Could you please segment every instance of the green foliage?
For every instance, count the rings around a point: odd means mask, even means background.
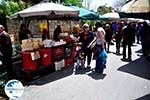
[[[82,0],[64,0],[64,4],[67,5],[71,5],[75,6],[82,7]]]
[[[29,7],[30,6],[38,3],[42,1],[43,0],[3,0],[0,4],[0,12],[1,12],[7,15],[7,16],[11,16],[10,15],[15,13],[19,11]],[[67,5],[72,5],[81,7],[82,5],[82,0],[61,0],[59,1],[64,4]],[[49,0],[55,2],[57,2],[60,0]]]
[[[15,13],[16,12],[21,10],[21,9],[18,5],[17,3],[10,1],[5,2],[3,1],[0,5],[0,12],[1,12],[7,15],[8,16]]]
[[[7,16],[11,16],[10,15],[22,10],[30,6],[32,5],[30,4],[34,4],[29,0],[3,0],[0,4],[0,12],[1,12],[7,15]],[[37,1],[39,0],[34,0]]]
[[[42,0],[21,0],[27,4],[33,5],[36,4],[40,3]]]
[[[8,3],[9,7],[10,13],[12,13],[12,14],[16,12],[17,11],[21,10],[18,6],[18,4],[13,2],[10,2]]]
[[[115,10],[111,7],[108,7],[104,5],[105,6],[102,6],[98,7],[97,11],[99,14],[103,14],[108,13],[113,11],[111,10]]]

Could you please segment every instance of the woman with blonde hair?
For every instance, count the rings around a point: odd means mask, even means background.
[[[106,59],[104,59],[100,57],[100,52],[101,54],[102,50],[105,50],[106,41],[105,40],[105,30],[101,27],[100,26],[97,30],[96,36],[94,40],[92,41],[88,47],[90,48],[95,47],[93,48],[94,50],[93,60],[94,58],[96,61],[95,71],[99,73],[103,73],[104,67],[105,69]]]

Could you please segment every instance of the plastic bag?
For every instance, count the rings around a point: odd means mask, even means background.
[[[103,50],[100,52],[99,56],[101,59],[106,60],[108,56],[108,55],[105,49],[101,49]]]

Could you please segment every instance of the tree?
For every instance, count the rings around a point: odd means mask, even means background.
[[[0,4],[0,12],[1,12],[7,15],[8,16],[19,11],[29,7],[36,4],[40,3],[40,2],[44,0],[2,0],[2,2]],[[49,0],[47,1],[57,2],[61,1],[59,2],[65,5],[72,5],[81,7],[82,5],[82,0]]]
[[[65,5],[71,5],[75,6],[82,7],[82,0],[65,0],[63,1]]]
[[[1,12],[8,16],[15,13],[16,12],[21,10],[21,9],[17,3],[11,1],[7,1],[7,2],[2,1],[0,5],[0,12]]]
[[[115,10],[111,7],[108,7],[104,5],[105,6],[102,6],[98,7],[97,12],[102,15],[106,13],[112,12],[112,10]]]
[[[20,10],[21,8],[21,10],[26,8],[28,4],[27,4],[21,0],[4,0],[2,1],[7,3],[10,2],[17,3],[19,8]]]

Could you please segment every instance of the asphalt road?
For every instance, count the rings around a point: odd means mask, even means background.
[[[128,62],[128,61],[121,61],[122,55],[117,55],[112,52],[115,52],[115,46],[111,46],[110,49],[111,53],[108,54],[107,65],[106,70],[105,68],[104,74],[100,74],[93,72],[89,69],[80,70],[76,70],[72,67],[53,73],[36,80],[31,83],[34,85],[25,86],[25,90],[23,95],[22,96],[19,100],[150,100],[150,62],[147,62],[144,57],[140,56],[141,55],[140,50],[141,46],[136,44],[132,47],[132,61]],[[95,65],[95,61],[92,61],[91,65],[94,69]]]

